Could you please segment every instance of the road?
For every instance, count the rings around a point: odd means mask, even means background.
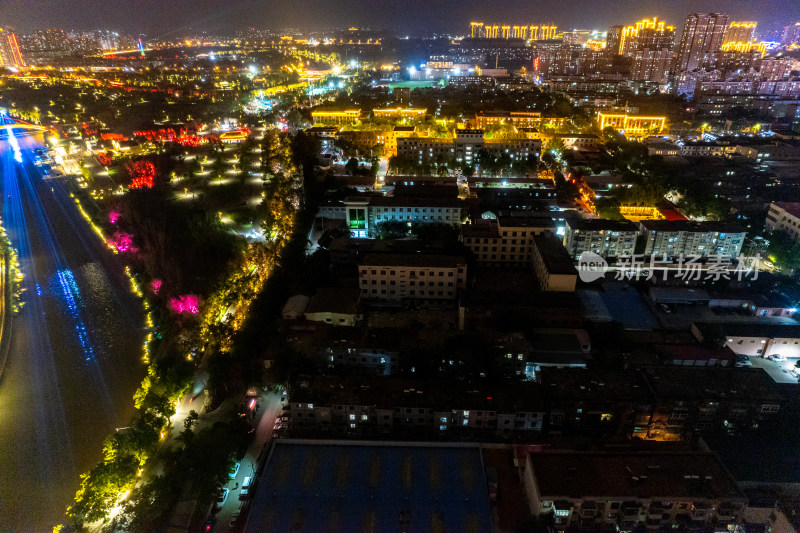
[[[8,361],[0,387],[0,531],[51,531],[54,525],[64,521],[64,513],[79,486],[79,475],[100,461],[103,440],[115,427],[126,426],[133,413],[132,395],[145,373],[141,348],[144,336],[141,304],[130,292],[118,258],[109,253],[77,212],[64,184],[56,180],[43,180],[30,160],[31,150],[42,138],[19,138],[23,162],[16,162],[7,141],[0,141],[0,184],[3,202],[3,221],[18,252],[22,269],[25,307],[14,320]]]
[[[230,480],[226,486],[230,490],[229,497],[225,504],[216,514],[216,523],[214,529],[214,533],[225,533],[231,531],[240,531],[244,525],[245,519],[241,517],[234,528],[230,528],[231,519],[234,512],[243,508],[244,502],[239,500],[242,485],[246,477],[254,478],[257,468],[258,460],[273,432],[273,428],[276,418],[281,414],[282,406],[279,393],[263,393],[258,400],[259,408],[254,421],[256,429],[255,436],[240,464],[240,469],[235,478]]]

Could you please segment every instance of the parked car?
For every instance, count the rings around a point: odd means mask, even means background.
[[[767,357],[773,361],[778,362],[782,362],[786,361],[786,356],[785,356],[781,354],[773,354]]]
[[[229,528],[232,529],[236,527],[240,514],[240,510],[237,510],[231,515],[231,519],[229,523]]]
[[[231,468],[228,474],[228,475],[230,479],[235,479],[235,478],[239,471],[240,467],[240,462],[237,461]]]
[[[216,501],[216,506],[219,508],[223,507],[227,500],[229,495],[230,490],[228,488],[224,488],[219,495]]]
[[[748,367],[752,366],[752,364],[748,356],[741,354],[737,354],[735,357],[735,367]]]

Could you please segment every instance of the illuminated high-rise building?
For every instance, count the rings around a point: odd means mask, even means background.
[[[618,55],[624,26],[620,25],[615,25],[608,28],[606,39],[606,49],[609,54],[614,55]]]
[[[794,45],[800,45],[800,22],[795,22],[785,27],[783,33],[782,44],[789,46]]]
[[[618,54],[628,57],[632,57],[636,51],[647,50],[672,50],[674,42],[674,27],[666,25],[664,21],[658,21],[655,16],[653,19],[646,19],[639,21],[632,25],[622,28],[619,40]]]
[[[480,22],[470,22],[470,32],[471,38],[477,38],[484,37],[484,24]]]
[[[16,34],[9,27],[4,28],[0,28],[0,67],[11,67],[20,68],[25,66],[25,64],[19,46]]]
[[[723,43],[724,36],[728,21],[728,15],[717,13],[695,13],[687,15],[677,55],[676,70],[680,72],[694,70],[698,68],[709,54],[719,51]]]
[[[745,22],[741,22],[731,21],[725,33],[723,43],[736,42],[750,42],[755,41],[755,34],[757,23],[749,21]]]

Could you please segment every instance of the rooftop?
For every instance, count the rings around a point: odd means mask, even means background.
[[[577,271],[568,253],[562,244],[559,238],[551,233],[547,232],[538,235],[534,235],[534,242],[536,247],[540,252],[549,273],[552,274],[577,275]]]
[[[311,299],[305,309],[305,313],[315,313],[328,312],[342,314],[355,314],[357,310],[361,290],[337,287],[335,288],[321,288],[317,292]]]
[[[800,218],[800,202],[773,202],[773,204],[782,209],[792,216],[796,218]]]
[[[410,522],[421,530],[489,533],[492,529],[486,481],[480,449],[477,445],[330,441],[325,442],[285,440],[275,442],[256,490],[245,531],[406,531]]]
[[[291,404],[311,404],[319,407],[340,405],[351,406],[370,406],[378,409],[411,408],[425,408],[441,412],[464,409],[506,413],[527,412],[541,412],[545,410],[541,386],[537,383],[526,382],[522,383],[470,384],[439,379],[433,380],[408,379],[381,376],[369,377],[363,376],[350,378],[318,376],[312,379],[301,380],[290,387]]]
[[[622,231],[639,232],[636,224],[627,220],[614,220],[598,218],[599,219],[577,218],[567,218],[567,225],[574,230],[591,231]]]
[[[647,368],[643,370],[643,375],[656,396],[663,399],[669,398],[684,401],[700,400],[709,401],[713,399],[734,402],[738,399],[744,402],[751,403],[760,400],[772,400],[779,401],[784,398],[780,388],[763,368],[697,367],[686,368],[667,366]]]
[[[744,498],[733,479],[717,457],[711,453],[693,452],[649,453],[568,452],[564,453],[530,453],[530,459],[541,496],[546,499],[557,497],[613,497],[630,498],[655,497],[667,500],[681,498]]]
[[[787,324],[730,322],[712,323],[699,322],[694,325],[699,331],[703,332],[713,329],[721,328],[722,334],[739,337],[754,337],[785,338],[800,339],[800,325]]]
[[[373,253],[365,256],[361,262],[362,266],[426,267],[435,268],[451,268],[466,267],[466,261],[463,257],[459,256],[439,254],[415,254],[393,253]]]
[[[696,232],[744,233],[746,232],[742,227],[737,224],[713,221],[707,221],[703,222],[687,220],[643,220],[639,223],[647,231],[652,231],[673,232],[677,231]]]

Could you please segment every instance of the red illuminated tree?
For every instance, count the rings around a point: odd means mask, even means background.
[[[129,184],[129,189],[136,189],[153,188],[156,173],[155,166],[151,162],[143,160],[138,161],[132,161],[127,164],[127,169],[131,177],[131,180]]]

